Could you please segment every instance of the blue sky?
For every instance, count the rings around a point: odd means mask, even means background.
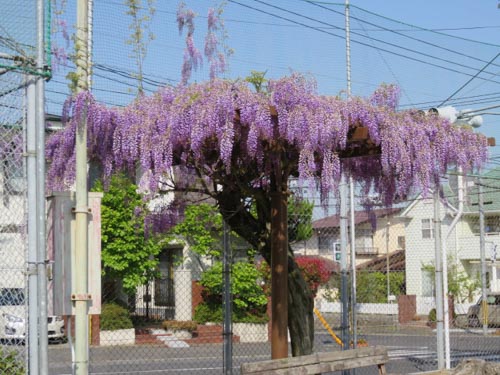
[[[368,96],[382,82],[398,84],[402,89],[401,108],[417,107],[423,109],[436,106],[452,96],[444,105],[454,105],[458,109],[478,109],[500,104],[500,56],[491,61],[500,51],[500,11],[497,0],[460,1],[452,0],[428,1],[375,0],[365,1],[351,0],[351,37],[352,95]],[[251,70],[266,71],[269,78],[280,77],[295,70],[312,76],[318,81],[318,89],[322,94],[336,95],[346,90],[346,62],[343,3],[325,2],[313,3],[301,0],[229,0],[223,9],[228,38],[225,43],[235,51],[229,60],[228,78],[246,77]],[[98,64],[94,70],[94,93],[101,100],[111,105],[124,105],[134,98],[136,84],[130,76],[136,69],[127,40],[130,34],[128,17],[122,0],[97,0],[95,6],[94,37],[94,63]],[[151,24],[151,30],[156,38],[149,43],[144,72],[148,92],[153,92],[161,84],[178,84],[184,47],[184,36],[179,35],[175,18],[178,1],[156,0],[156,13]],[[52,81],[48,85],[48,112],[57,112],[67,92],[65,80],[66,68],[60,66]],[[211,0],[186,0],[186,4],[197,13],[195,37],[198,48],[202,51],[205,34],[207,9],[219,3]],[[479,131],[500,141],[500,115],[486,115]],[[68,0],[66,15],[69,25],[74,25],[76,0]],[[192,81],[202,81],[208,79],[208,62],[201,70],[193,74]],[[500,155],[500,147],[491,149],[491,155]],[[499,108],[487,111],[500,113]],[[457,92],[468,80],[472,80]]]

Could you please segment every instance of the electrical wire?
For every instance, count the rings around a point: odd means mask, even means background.
[[[440,45],[407,35],[401,32],[391,29],[385,27],[359,18],[351,15],[350,18],[369,25],[372,26],[377,27],[385,31],[416,41],[448,52],[462,57],[466,57],[470,59],[485,63],[487,63],[487,61],[471,55],[448,48],[444,47]],[[304,0],[305,2],[315,6],[329,11],[336,14],[343,15],[343,13],[341,12],[327,7],[316,3],[310,0]],[[499,67],[500,65],[496,64],[491,64]]]
[[[465,87],[473,80],[491,64],[492,64],[495,59],[499,56],[500,56],[500,52],[499,52],[481,69],[472,77],[454,92],[446,99],[441,103],[440,103],[439,107],[443,105],[444,104]]]
[[[372,49],[377,49],[384,52],[407,59],[412,61],[421,63],[459,74],[465,75],[470,77],[474,75],[468,73],[433,63],[413,57],[379,47],[357,40],[351,39],[351,42],[359,44]],[[313,30],[333,36],[340,39],[345,39],[345,37],[332,33],[314,26],[308,25],[298,21],[285,17],[245,4],[239,2],[235,0],[228,0],[228,2],[239,5],[246,8],[251,9],[258,12],[269,15],[273,17],[291,22]],[[481,77],[477,77],[480,79],[485,80],[493,83],[500,84],[500,82]],[[303,17],[308,17],[298,14],[296,15]],[[338,29],[343,30],[342,28],[338,27]],[[321,22],[320,20],[315,22]],[[397,46],[399,48],[401,47]]]
[[[391,46],[392,47],[401,49],[405,51],[437,60],[442,61],[447,63],[476,71],[478,68],[473,67],[450,60],[438,57],[431,54],[425,53],[421,51],[418,51],[379,39],[364,35],[360,33],[354,32],[350,33],[373,41],[374,41]],[[281,7],[267,3],[261,0],[252,0],[255,2],[295,15],[312,21],[331,26],[342,31],[345,31],[345,29],[317,19],[310,17],[304,15],[296,12],[291,11]],[[325,7],[327,9],[333,12],[338,14],[343,15],[343,13],[336,11],[330,9]],[[361,43],[358,41],[352,40],[354,42]]]
[[[367,13],[393,22],[424,31],[425,31],[456,39],[469,42],[488,46],[493,47],[500,47],[500,45],[466,38],[448,34],[444,33],[431,29],[429,29],[414,25],[390,18],[382,15],[354,5],[349,5],[352,7],[360,10]],[[299,0],[302,1],[311,1],[309,0]]]

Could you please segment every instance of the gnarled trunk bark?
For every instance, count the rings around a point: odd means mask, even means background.
[[[296,356],[307,355],[313,353],[314,337],[314,316],[313,312],[314,306],[314,302],[312,294],[292,256],[289,256],[288,267],[288,325],[291,341],[292,356]]]
[[[256,199],[257,211],[257,218],[242,207],[245,196],[234,190],[227,189],[219,193],[216,198],[223,216],[231,228],[256,249],[264,258],[270,266],[271,263],[270,200],[264,194]],[[311,354],[313,350],[314,336],[314,316],[313,312],[314,304],[313,297],[295,261],[290,247],[288,245],[288,318],[287,322],[291,340],[292,355],[297,356]]]

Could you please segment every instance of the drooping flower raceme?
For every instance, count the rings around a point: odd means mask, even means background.
[[[52,188],[61,188],[74,180],[74,141],[79,118],[83,115],[82,106],[87,102],[88,140],[88,156],[103,166],[104,175],[109,177],[113,171],[123,169],[148,171],[150,189],[153,193],[173,165],[199,169],[207,179],[217,183],[222,182],[225,175],[241,174],[243,179],[252,181],[251,188],[263,187],[272,172],[271,156],[280,153],[284,166],[290,175],[297,175],[302,182],[318,181],[323,195],[335,189],[342,173],[350,174],[355,180],[364,182],[365,191],[373,189],[381,193],[387,203],[406,194],[414,186],[424,191],[429,190],[450,165],[459,165],[465,172],[480,167],[487,159],[487,143],[485,137],[466,128],[457,128],[444,119],[412,110],[395,112],[396,90],[391,86],[382,86],[371,99],[354,98],[344,101],[334,97],[317,95],[315,82],[296,74],[269,83],[269,95],[254,92],[244,81],[232,82],[216,79],[209,82],[163,89],[151,96],[140,98],[124,108],[109,108],[97,103],[90,94],[84,93],[68,101],[65,111],[67,122],[65,129],[50,139],[47,145],[47,155],[51,162],[48,181]],[[361,143],[351,139],[354,129],[367,128],[368,139]],[[364,157],[350,159],[352,155]]]

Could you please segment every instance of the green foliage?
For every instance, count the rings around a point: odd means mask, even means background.
[[[435,322],[437,321],[436,314],[436,310],[437,309],[433,308],[429,311],[428,317],[428,321],[431,322]]]
[[[214,322],[219,323],[223,321],[223,311],[222,304],[218,304],[206,302],[202,302],[196,307],[194,315],[194,320],[200,324],[204,324],[208,322]],[[234,312],[233,314],[233,322],[234,320]]]
[[[250,76],[246,77],[244,81],[248,82],[254,86],[255,90],[259,93],[263,91],[263,89],[267,89],[266,85],[267,81],[267,79],[265,79],[265,75],[267,72],[256,71],[252,70],[250,73]]]
[[[111,278],[122,280],[123,286],[127,293],[133,293],[136,287],[145,283],[154,273],[158,262],[156,257],[162,248],[158,239],[152,238],[146,238],[144,227],[144,216],[146,212],[146,207],[141,197],[137,192],[137,187],[126,177],[122,175],[117,175],[112,177],[109,189],[105,192],[102,200],[101,217],[102,256],[103,274]],[[102,192],[102,184],[97,183],[95,189]]]
[[[24,362],[17,352],[13,350],[7,350],[6,346],[4,348],[0,347],[0,374],[17,375],[25,375],[26,373],[24,366]]]
[[[387,303],[387,276],[384,272],[359,271],[356,276],[357,292],[357,303]],[[402,295],[406,293],[405,286],[405,276],[404,272],[389,272],[390,295]],[[327,293],[327,299],[331,301],[336,301],[339,297],[338,293],[334,294],[331,290],[340,290],[340,277],[338,274],[331,282],[329,285],[330,293]]]
[[[387,274],[380,272],[360,271],[357,275],[357,301],[361,303],[386,303],[388,294],[387,287]],[[405,276],[404,272],[389,272],[389,281],[390,289],[389,294],[394,295],[398,295],[405,294]]]
[[[147,8],[143,5],[142,0],[125,0],[125,4],[128,8],[126,14],[132,18],[132,23],[128,26],[131,31],[130,38],[125,42],[132,46],[132,56],[135,60],[138,72],[139,73],[135,74],[138,84],[138,93],[143,94],[143,66],[146,56],[148,43],[154,39],[154,35],[150,30],[150,25],[156,11],[154,6],[155,0],[147,0]]]
[[[260,274],[253,263],[239,262],[233,265],[231,281],[231,290],[233,298],[233,321],[238,322],[263,322],[267,321],[266,309],[267,307],[267,298],[258,282]],[[213,267],[203,273],[200,283],[204,288],[203,294],[204,302],[197,307],[195,314],[195,320],[201,323],[209,321],[216,322],[221,322],[223,316],[222,312],[223,274],[222,276],[223,267],[221,262],[216,262]]]
[[[290,243],[307,240],[313,235],[312,219],[314,203],[293,196],[288,201],[288,238]]]
[[[133,328],[133,324],[127,309],[121,306],[116,303],[106,303],[102,305],[100,320],[100,326],[101,330],[113,330],[128,329]]]
[[[447,274],[448,278],[448,289],[449,295],[454,297],[457,302],[461,303],[468,302],[472,302],[476,292],[481,286],[480,274],[469,276],[457,263],[452,257],[449,257],[447,262],[448,266]],[[427,271],[434,274],[435,270],[434,262],[427,264],[423,264],[422,270]]]
[[[175,226],[171,231],[172,234],[182,237],[189,245],[191,250],[202,256],[209,256],[220,257],[222,250],[221,242],[223,225],[222,216],[215,206],[207,204],[200,204],[186,207],[184,220]]]

